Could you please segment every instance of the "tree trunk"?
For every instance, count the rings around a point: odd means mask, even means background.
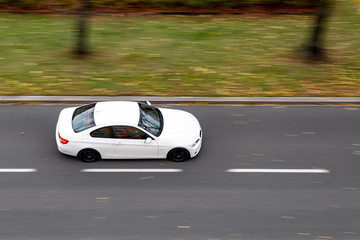
[[[76,55],[80,56],[84,56],[89,54],[90,52],[88,42],[88,20],[89,16],[90,2],[92,0],[79,0],[80,2],[80,7],[79,7],[76,33],[77,35],[75,51],[74,51]]]
[[[326,56],[324,48],[323,49],[324,35],[325,25],[327,20],[329,16],[330,2],[332,0],[318,0],[318,6],[317,15],[316,15],[314,28],[309,42],[306,46],[306,52],[308,57],[312,59],[322,60],[326,58]]]

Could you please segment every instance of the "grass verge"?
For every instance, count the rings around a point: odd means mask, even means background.
[[[339,0],[327,25],[325,45],[328,51],[328,60],[323,62],[306,62],[301,54],[300,48],[306,41],[310,33],[313,17],[308,15],[242,15],[166,16],[156,15],[134,16],[94,16],[91,20],[90,42],[92,53],[87,59],[76,59],[71,54],[74,43],[75,16],[18,15],[0,14],[0,95],[105,95],[110,96],[125,95],[180,96],[360,96],[360,46],[358,30],[360,26],[360,15],[356,11],[358,6],[353,0]]]

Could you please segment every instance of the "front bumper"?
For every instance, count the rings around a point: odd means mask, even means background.
[[[202,138],[200,138],[200,140],[195,146],[190,149],[190,154],[191,158],[193,158],[197,156],[201,149],[202,143]]]

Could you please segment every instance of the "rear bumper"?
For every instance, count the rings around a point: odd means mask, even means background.
[[[61,153],[73,156],[77,156],[78,152],[77,153],[77,149],[73,148],[70,143],[66,144],[64,144],[60,143],[57,139],[57,147],[58,149]]]
[[[57,146],[58,150],[62,153],[73,156],[77,156],[77,150],[74,146],[74,143],[70,140],[69,139],[72,134],[74,134],[72,129],[71,122],[71,118],[73,110],[74,109],[68,108],[67,109],[63,109],[59,115],[58,121],[56,126],[55,135],[55,139]],[[61,143],[59,137],[59,133],[61,137],[65,138],[70,141],[66,144]]]

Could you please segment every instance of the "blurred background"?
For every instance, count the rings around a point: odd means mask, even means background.
[[[140,95],[159,96],[360,96],[360,43],[359,39],[360,19],[360,0],[244,0],[240,1],[216,0],[0,0],[0,95],[92,95],[115,96]]]

